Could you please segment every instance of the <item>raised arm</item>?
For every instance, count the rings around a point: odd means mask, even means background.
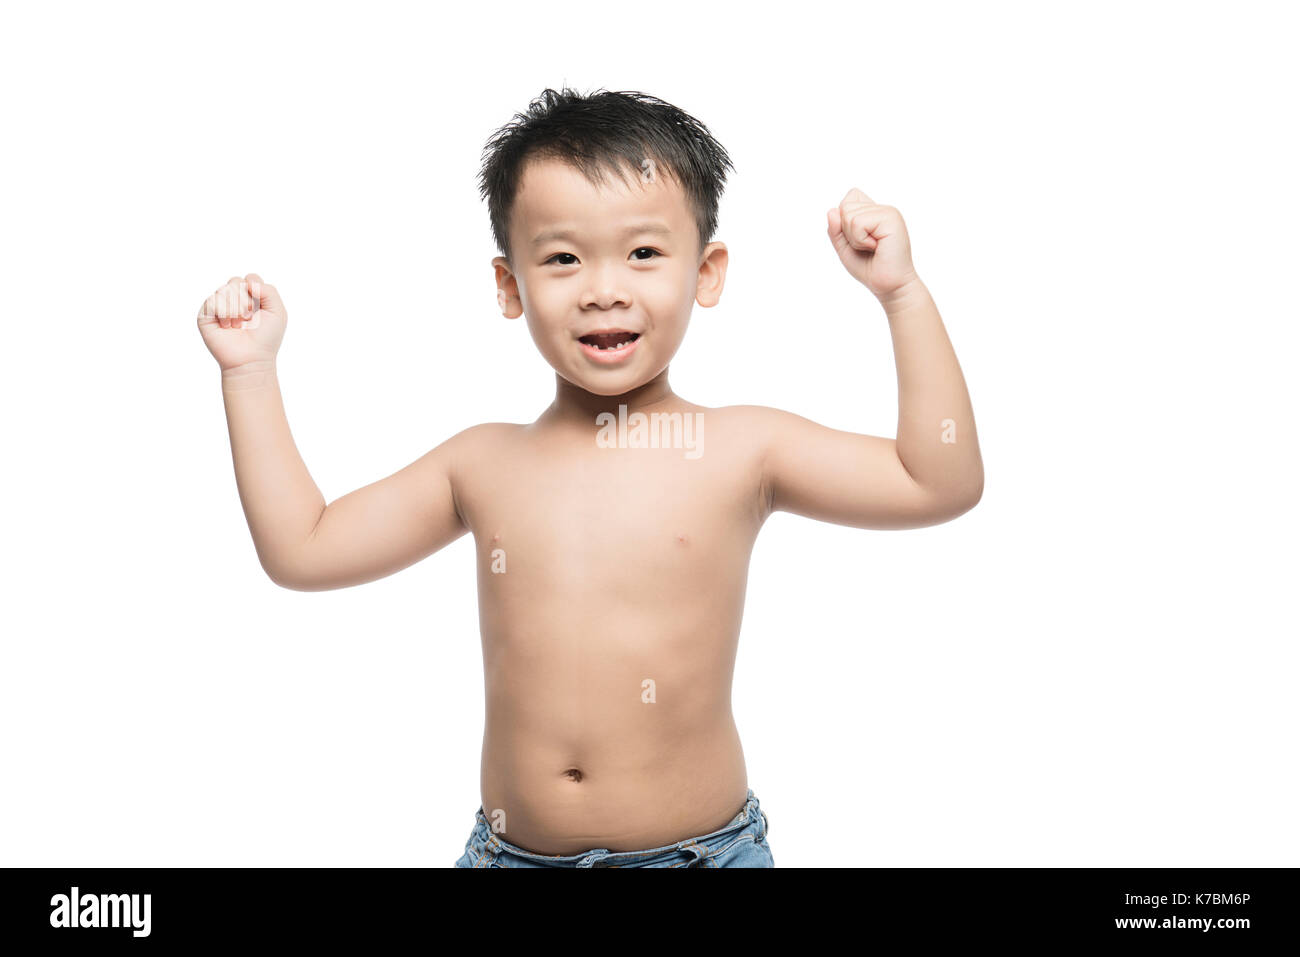
[[[828,235],[847,270],[877,297],[889,321],[899,383],[899,419],[896,439],[833,430],[796,415],[767,409],[757,413],[764,450],[763,480],[770,507],[854,527],[890,529],[926,526],[948,521],[973,507],[983,494],[984,475],[971,404],[962,372],[932,297],[912,266],[910,243],[902,217],[895,208],[877,204],[859,190],[852,189],[837,209],[828,210]]]
[[[384,577],[410,565],[455,540],[466,531],[453,495],[453,477],[458,455],[465,454],[475,429],[465,430],[396,473],[326,504],[295,446],[286,420],[274,359],[288,318],[277,292],[252,273],[244,279],[235,276],[200,309],[199,328],[219,364],[238,491],[261,566],[275,583],[294,590],[322,590],[346,587]]]
[[[774,409],[754,408],[750,412],[763,445],[762,481],[770,511],[784,511],[832,523],[861,528],[898,529],[921,527],[946,522],[972,507],[979,496],[951,495],[921,486],[901,463],[895,439],[832,429],[791,413]]]
[[[304,536],[295,528],[295,534],[275,539],[273,530],[254,540],[263,567],[274,583],[293,590],[312,591],[343,588],[383,578],[411,565],[451,543],[466,532],[454,498],[452,480],[457,454],[465,448],[468,430],[453,437],[394,474],[349,493],[326,505],[317,489],[311,498],[318,515]],[[239,482],[251,530],[256,528],[253,515],[260,512],[244,494],[245,481]],[[276,500],[275,491],[260,499],[263,506]],[[235,402],[250,400],[252,393],[245,390]]]
[[[346,495],[325,506],[305,542],[282,552],[276,570],[266,569],[275,583],[297,590],[320,590],[347,587],[390,575],[443,548],[467,531],[458,513],[452,491],[451,476],[457,437],[453,437],[400,471]]]

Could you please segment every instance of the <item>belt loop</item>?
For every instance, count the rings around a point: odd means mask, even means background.
[[[695,860],[688,863],[684,866],[688,867],[692,866],[703,860],[709,852],[708,848],[692,841],[683,846],[679,847],[679,850],[693,854],[695,856]]]

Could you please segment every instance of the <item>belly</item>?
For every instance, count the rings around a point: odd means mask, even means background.
[[[722,828],[739,812],[746,798],[747,780],[742,749],[729,704],[736,638],[735,634],[659,633],[633,628],[625,618],[622,629],[533,630],[484,635],[486,712],[481,785],[483,808],[490,821],[504,826],[500,838],[536,853],[565,856],[590,849],[635,850],[654,848]]]
[[[652,849],[722,828],[743,808],[747,794],[747,777],[737,729],[729,718],[709,727],[698,727],[687,741],[644,730],[638,733],[592,727],[584,735],[557,735],[544,728],[498,727],[484,739],[481,789],[484,812],[503,840],[538,854],[571,855],[595,848],[622,851]]]

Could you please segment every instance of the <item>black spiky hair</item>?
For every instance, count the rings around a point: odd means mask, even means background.
[[[548,88],[528,104],[527,113],[518,113],[488,139],[478,180],[480,195],[487,200],[493,237],[501,254],[514,269],[508,238],[509,217],[528,161],[535,158],[561,160],[577,170],[594,185],[603,185],[607,173],[625,177],[630,170],[639,175],[647,158],[653,162],[655,171],[664,170],[682,189],[695,214],[701,250],[711,241],[717,228],[718,206],[728,170],[736,171],[727,153],[702,123],[671,104],[650,95],[632,91],[611,92],[600,89],[586,96],[564,86],[560,91]]]

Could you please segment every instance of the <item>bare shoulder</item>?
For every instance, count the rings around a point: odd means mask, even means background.
[[[782,431],[810,421],[792,413],[776,408],[754,405],[733,405],[706,410],[708,417],[716,420],[719,426],[738,435],[743,435],[756,446],[762,447],[775,435]]]
[[[527,426],[513,423],[489,422],[468,427],[447,439],[439,448],[445,449],[454,465],[465,468],[471,468],[478,462],[501,453],[518,440]]]
[[[726,414],[740,421],[746,421],[757,424],[778,422],[783,419],[794,416],[794,414],[778,408],[758,405],[730,405],[708,410],[712,413]]]
[[[471,426],[455,434],[447,441],[456,443],[459,447],[467,449],[489,447],[516,439],[527,426],[522,424],[497,422],[488,422]]]
[[[727,415],[739,420],[757,423],[771,420],[789,414],[782,410],[766,406],[752,405],[734,405],[720,407],[709,411]]]

